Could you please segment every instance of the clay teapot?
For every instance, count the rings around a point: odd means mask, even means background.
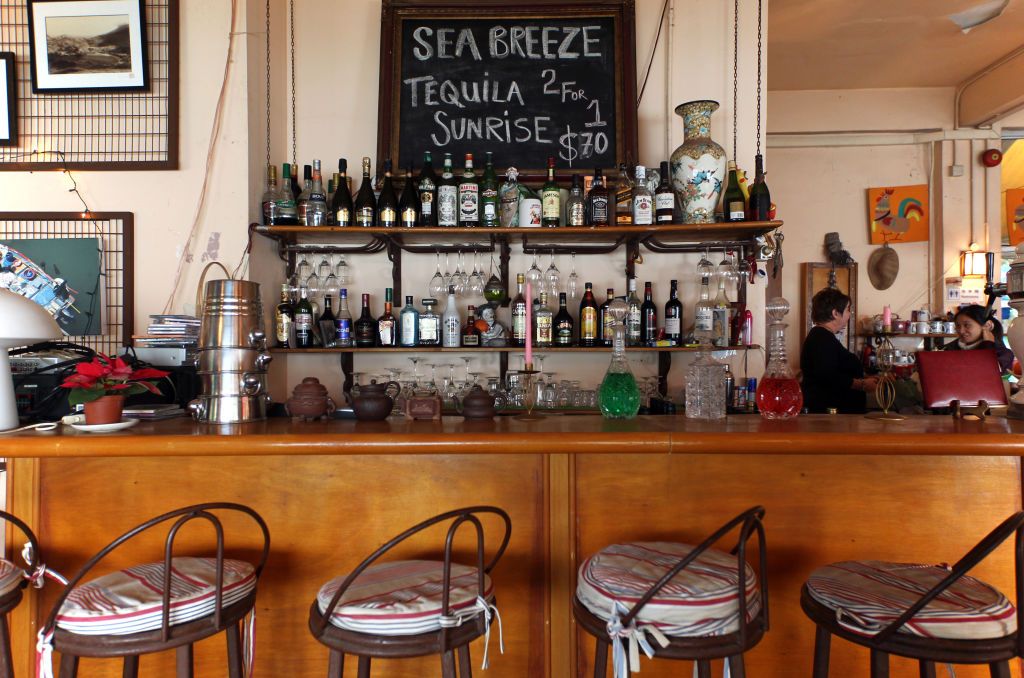
[[[391,414],[394,406],[393,397],[399,393],[401,388],[397,382],[391,381],[378,384],[375,380],[371,380],[370,384],[360,386],[358,394],[353,397],[350,393],[345,396],[350,402],[358,420],[363,421],[381,421]]]
[[[469,393],[464,397],[461,406],[463,416],[467,419],[489,419],[495,417],[496,411],[494,405],[495,398],[484,390],[478,384],[473,386]]]
[[[321,384],[317,378],[307,377],[293,389],[292,397],[285,402],[285,410],[291,417],[298,417],[308,421],[314,420],[326,415],[328,416],[336,410],[335,403],[328,395],[327,388]]]

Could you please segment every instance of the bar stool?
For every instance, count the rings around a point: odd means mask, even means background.
[[[446,512],[424,521],[393,538],[364,560],[347,576],[334,578],[321,588],[310,608],[309,628],[315,638],[330,649],[328,678],[341,678],[346,653],[358,656],[358,678],[370,678],[371,658],[401,658],[440,654],[443,678],[472,678],[469,644],[481,636],[485,637],[483,668],[487,668],[490,625],[497,614],[493,584],[489,575],[506,549],[510,538],[511,520],[503,510],[489,506],[474,506]],[[451,520],[445,540],[443,561],[425,560],[391,561],[375,564],[378,559],[403,541],[427,528]],[[457,531],[465,522],[475,527],[476,545],[475,566],[452,563],[453,542]],[[493,557],[485,564],[484,532],[479,516],[494,514],[504,522],[504,534]],[[458,656],[458,674],[456,670],[456,652]]]
[[[59,678],[76,677],[80,657],[123,657],[123,677],[130,678],[138,675],[139,656],[176,648],[176,675],[180,678],[193,676],[193,643],[225,631],[227,636],[229,676],[239,678],[244,674],[240,622],[253,610],[258,582],[269,552],[269,531],[263,519],[252,509],[240,504],[219,502],[194,505],[160,515],[123,534],[91,558],[68,584],[54,604],[41,632],[41,663],[48,668],[52,650],[61,653]],[[128,568],[79,584],[98,563],[119,546],[148,529],[173,520],[164,543],[163,561]],[[224,527],[216,513],[238,512],[253,518],[262,533],[262,552],[258,564],[224,558]],[[194,520],[208,521],[214,529],[217,541],[215,558],[174,556],[175,538],[183,526]]]
[[[825,566],[813,572],[801,590],[801,608],[816,625],[813,677],[828,678],[831,635],[870,649],[870,675],[874,678],[886,678],[889,674],[889,654],[918,659],[921,677],[935,677],[935,663],[989,664],[992,678],[1010,677],[1009,660],[1022,654],[1021,613],[1003,594],[991,586],[966,574],[1011,535],[1015,534],[1015,579],[1018,604],[1024,593],[1024,512],[1015,513],[1004,521],[952,567],[873,561],[844,561]]]
[[[745,676],[743,654],[757,644],[768,629],[767,560],[763,519],[766,509],[756,506],[736,516],[696,547],[684,543],[660,542],[636,542],[608,546],[582,563],[573,604],[574,616],[581,627],[596,638],[595,678],[605,678],[609,645],[613,651],[613,669],[616,678],[626,678],[629,671],[638,672],[640,649],[650,658],[695,660],[698,678],[711,678],[711,659],[726,658],[733,678]],[[729,553],[709,548],[739,525],[738,543]],[[748,539],[756,532],[760,569],[756,576],[746,559]],[[655,650],[647,634],[660,646]]]
[[[44,572],[37,539],[31,529],[17,517],[5,511],[0,510],[0,518],[13,524],[28,538],[28,544],[22,554],[25,564],[24,568],[17,566],[12,560],[0,559],[0,678],[13,678],[13,672],[9,628],[7,617],[9,612],[19,604],[23,596],[22,592],[30,582],[35,582]]]

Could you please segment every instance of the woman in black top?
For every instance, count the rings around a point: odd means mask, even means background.
[[[818,292],[812,299],[811,318],[815,325],[807,334],[801,352],[802,388],[805,406],[810,413],[824,413],[833,408],[839,413],[864,413],[866,409],[866,392],[873,390],[877,384],[877,377],[865,377],[860,360],[840,343],[835,335],[848,326],[851,302],[848,296],[833,288],[827,288]]]
[[[997,360],[1003,373],[1007,374],[1011,372],[1014,359],[1014,353],[1005,345],[1001,323],[996,319],[995,315],[976,303],[961,308],[955,315],[955,321],[958,340],[946,346],[944,350],[960,350],[993,349],[996,353]]]

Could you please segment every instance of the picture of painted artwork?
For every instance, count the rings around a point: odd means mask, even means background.
[[[97,238],[34,239],[0,240],[0,286],[34,301],[51,313],[66,336],[102,335],[100,267],[101,241]]]
[[[1005,192],[1005,214],[1010,246],[1015,246],[1024,241],[1024,188],[1010,189]]]
[[[868,188],[868,208],[870,223],[870,243],[875,244],[929,241],[928,185],[913,185],[875,188]]]

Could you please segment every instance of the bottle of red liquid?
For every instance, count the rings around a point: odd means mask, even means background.
[[[766,307],[769,322],[767,344],[768,358],[765,372],[757,387],[756,400],[758,408],[762,416],[769,419],[785,419],[797,416],[800,412],[803,402],[802,392],[799,383],[792,375],[788,362],[785,345],[785,329],[788,325],[781,320],[789,312],[789,304],[785,299],[778,297],[769,301]]]

